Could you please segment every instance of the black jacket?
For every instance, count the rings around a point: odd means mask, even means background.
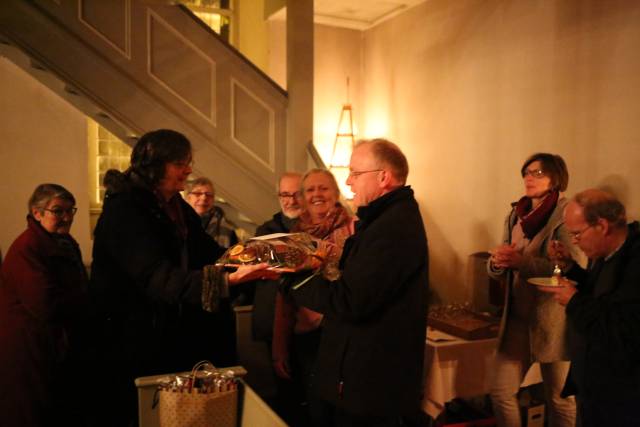
[[[319,397],[355,415],[394,415],[411,414],[418,410],[422,394],[423,364],[426,331],[428,276],[428,254],[426,234],[417,203],[410,187],[403,187],[382,196],[357,211],[356,233],[346,241],[341,261],[342,277],[336,281],[328,282],[319,275],[299,288],[290,292],[295,302],[325,314],[314,385]]]
[[[202,266],[213,263],[224,252],[202,228],[200,219],[190,206],[180,198],[179,202],[187,229],[186,239],[181,236],[175,224],[162,209],[156,196],[137,180],[122,176],[121,186],[109,190],[95,232],[90,292],[103,320],[103,334],[105,356],[130,375],[135,376],[169,373],[189,369],[201,359],[216,359],[217,351],[229,351],[216,342],[216,331],[229,328],[219,324],[220,314],[207,313],[201,309]]]
[[[273,328],[275,312],[275,302],[278,286],[278,281],[262,280],[256,281],[252,318],[252,335],[255,340],[271,342],[273,335]],[[256,230],[256,236],[259,236],[276,233],[288,233],[297,220],[290,219],[284,216],[282,212],[274,214],[272,219],[259,226]]]
[[[271,220],[267,221],[258,227],[257,227],[255,235],[259,236],[276,233],[288,233],[293,227],[297,221],[297,219],[291,219],[286,217],[282,212],[277,212],[279,213],[274,214]]]
[[[577,392],[578,396],[602,404],[613,404],[619,409],[624,401],[629,403],[626,407],[629,411],[637,413],[637,404],[640,400],[640,233],[637,222],[629,225],[629,233],[622,247],[609,260],[597,259],[589,270],[583,270],[576,266],[567,275],[578,282],[578,291],[568,303],[566,310],[570,328],[570,345],[572,365],[564,393]]]

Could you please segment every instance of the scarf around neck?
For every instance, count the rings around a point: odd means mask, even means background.
[[[295,231],[305,232],[316,238],[325,239],[335,230],[348,225],[351,220],[350,216],[344,207],[339,203],[337,203],[334,208],[329,211],[321,223],[315,224],[312,223],[310,216],[308,212],[303,212],[299,218],[298,222],[294,227]]]
[[[536,208],[532,209],[532,199],[526,196],[522,197],[516,204],[515,208],[516,214],[520,220],[522,229],[526,237],[530,240],[545,226],[556,207],[559,196],[559,192],[554,190],[550,192]]]

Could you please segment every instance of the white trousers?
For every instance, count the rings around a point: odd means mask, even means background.
[[[495,417],[499,427],[521,427],[521,416],[517,396],[520,386],[527,372],[531,365],[528,354],[520,359],[498,352],[495,360],[490,393]],[[569,361],[559,361],[548,363],[540,363],[545,395],[546,405],[545,409],[548,413],[548,427],[574,427],[576,423],[576,406],[574,397],[564,398],[560,397],[570,365]]]

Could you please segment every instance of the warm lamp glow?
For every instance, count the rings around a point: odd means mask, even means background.
[[[331,157],[329,163],[329,168],[336,178],[342,194],[348,200],[352,200],[353,194],[345,183],[349,173],[349,165],[351,153],[355,142],[353,127],[352,109],[350,104],[344,104],[342,108],[338,124],[338,128],[334,142]]]
[[[336,167],[344,167],[348,166],[351,153],[355,140],[353,129],[352,109],[350,104],[344,104],[342,108],[338,124],[338,128],[334,142],[331,156],[329,164],[329,168]]]
[[[346,200],[353,200],[353,194],[350,189],[346,184],[349,173],[349,166],[351,154],[355,143],[355,127],[353,119],[353,112],[352,107],[349,101],[349,78],[346,79],[346,102],[342,105],[336,129],[334,121],[330,128],[335,129],[335,138],[329,152],[327,166],[335,177],[342,195]],[[325,130],[325,123],[322,123],[322,127],[318,126],[315,130],[328,134]]]
[[[376,111],[374,112],[370,112],[367,114],[364,128],[364,138],[373,138],[378,137],[385,136],[389,134],[389,128],[388,117],[384,112],[380,111]]]
[[[335,167],[331,168],[331,171],[334,176],[335,177],[339,187],[339,189],[344,198],[348,200],[352,200],[354,195],[351,191],[350,187],[346,183],[349,174],[349,170],[348,166],[344,167]]]

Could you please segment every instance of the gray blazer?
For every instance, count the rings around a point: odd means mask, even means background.
[[[547,223],[533,238],[523,250],[523,266],[519,269],[518,280],[514,280],[516,276],[511,269],[500,269],[487,262],[487,269],[490,276],[503,282],[505,286],[505,305],[502,317],[499,338],[499,350],[503,350],[507,345],[504,332],[510,322],[514,322],[513,304],[516,297],[520,316],[524,315],[529,337],[529,355],[532,362],[550,362],[569,359],[566,342],[565,308],[553,300],[553,295],[541,292],[534,286],[527,283],[527,278],[552,276],[554,264],[548,257],[549,240],[557,239],[570,249],[573,259],[584,265],[585,256],[573,243],[564,226],[563,211],[567,203],[566,198],[560,198]],[[512,231],[517,221],[515,206],[505,220],[503,243],[510,244],[512,239]]]

